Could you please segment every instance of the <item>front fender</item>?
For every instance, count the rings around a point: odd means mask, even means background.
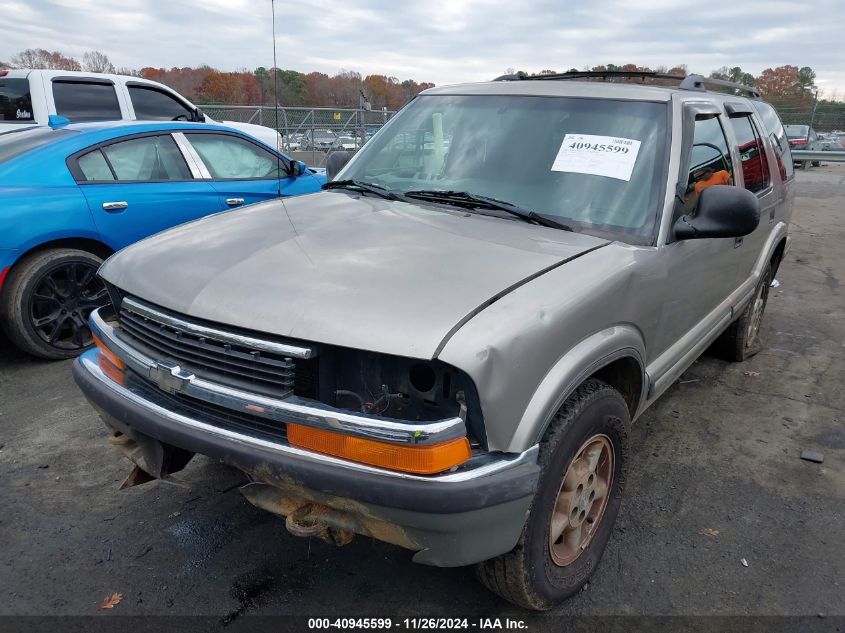
[[[519,446],[530,446],[539,441],[548,425],[565,400],[584,380],[612,362],[625,357],[633,358],[640,368],[642,389],[638,401],[640,405],[644,402],[648,383],[644,369],[645,345],[640,330],[628,324],[620,324],[597,332],[583,340],[567,352],[549,371],[532,396],[518,425],[507,451],[519,451]]]

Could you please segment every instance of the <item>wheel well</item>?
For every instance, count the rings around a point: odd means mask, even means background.
[[[631,356],[626,356],[615,360],[596,371],[589,377],[598,379],[608,384],[619,392],[627,404],[632,418],[635,414],[639,405],[642,393],[643,381],[643,373],[639,362]]]
[[[32,253],[59,248],[71,248],[86,251],[105,259],[115,252],[105,244],[97,240],[86,238],[64,238],[42,243],[26,252],[18,261],[20,261],[23,257]]]
[[[777,271],[782,260],[784,253],[786,245],[786,238],[784,237],[778,244],[774,251],[771,259],[771,263],[773,271],[773,276]]]

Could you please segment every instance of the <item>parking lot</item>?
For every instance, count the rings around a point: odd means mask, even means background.
[[[771,294],[764,326],[764,351],[744,364],[730,364],[705,354],[638,422],[633,433],[634,459],[620,516],[602,563],[586,590],[559,608],[559,614],[678,615],[845,615],[845,547],[841,544],[845,517],[845,300],[845,164],[797,171],[798,189],[792,229],[793,242]],[[344,549],[288,535],[281,519],[251,506],[237,491],[245,478],[238,472],[204,458],[195,459],[180,476],[185,485],[157,482],[121,491],[117,489],[131,465],[108,444],[102,425],[71,379],[70,362],[44,362],[28,358],[0,340],[0,542],[4,547],[0,572],[0,614],[96,614],[103,597],[119,591],[124,597],[109,615],[210,614],[228,621],[243,614],[382,615],[400,611],[423,616],[448,615],[535,618],[496,598],[474,581],[472,569],[440,569],[414,565],[406,550],[358,537]],[[822,465],[800,460],[803,449],[824,453]]]

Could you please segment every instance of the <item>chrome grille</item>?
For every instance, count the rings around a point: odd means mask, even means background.
[[[247,391],[282,398],[292,395],[295,381],[295,360],[286,354],[256,348],[249,337],[242,337],[223,331],[216,331],[202,324],[192,325],[191,320],[144,305],[134,300],[123,300],[119,315],[121,327],[120,336],[139,351],[155,359],[175,362],[183,369],[209,381]],[[271,343],[262,344],[262,348],[271,347]],[[243,339],[244,343],[234,342]]]

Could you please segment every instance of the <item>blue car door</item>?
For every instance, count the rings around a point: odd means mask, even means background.
[[[98,230],[104,241],[114,248],[121,248],[138,240],[173,226],[225,209],[210,182],[193,177],[198,174],[196,166],[190,167],[178,145],[169,133],[155,133],[135,136],[100,145],[71,157],[70,166],[86,199]]]
[[[197,132],[184,133],[195,150],[207,171],[213,185],[227,209],[282,196],[296,195],[320,190],[319,182],[308,173],[295,178],[288,174],[289,160],[258,143],[238,135],[220,132]]]

